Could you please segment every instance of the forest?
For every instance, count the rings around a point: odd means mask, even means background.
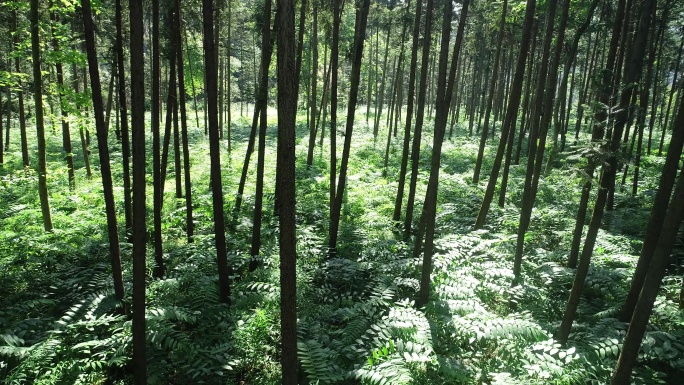
[[[296,384],[451,385],[683,384],[684,364],[684,1],[675,0],[0,0],[0,385],[41,384]]]

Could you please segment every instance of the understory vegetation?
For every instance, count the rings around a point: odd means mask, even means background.
[[[472,171],[479,139],[467,136],[465,125],[457,125],[453,140],[444,142],[437,218],[436,247],[430,303],[417,311],[413,306],[419,286],[421,261],[412,257],[412,245],[392,219],[401,152],[398,141],[392,143],[388,173],[383,177],[383,145],[373,143],[372,131],[364,122],[357,124],[336,257],[329,259],[326,246],[329,178],[321,147],[317,147],[313,167],[304,166],[309,128],[302,122],[297,130],[297,255],[298,347],[301,382],[309,384],[605,384],[614,367],[628,326],[615,318],[627,292],[638,256],[663,160],[655,156],[643,156],[639,193],[631,196],[631,188],[617,188],[615,209],[609,213],[601,230],[571,337],[564,347],[554,339],[575,273],[566,266],[582,183],[583,141],[569,144],[547,176],[541,179],[537,203],[526,239],[521,285],[513,286],[512,264],[526,162],[512,166],[508,203],[503,208],[493,207],[484,230],[472,230],[486,183],[472,185]],[[69,191],[57,134],[48,129],[48,179],[55,231],[43,232],[35,171],[21,169],[21,152],[13,146],[0,173],[0,382],[4,384],[124,384],[131,378],[131,321],[119,309],[113,295],[101,183],[79,174],[77,190]],[[168,268],[164,279],[151,279],[154,261],[148,257],[147,313],[148,381],[153,384],[280,384],[280,326],[277,221],[273,214],[275,147],[275,119],[269,123],[261,268],[248,273],[253,189],[249,182],[236,230],[227,234],[229,261],[235,270],[231,306],[220,303],[213,236],[207,141],[199,129],[190,129],[196,235],[194,244],[186,243],[183,200],[175,199],[172,163],[167,181],[163,214],[164,257]],[[637,384],[677,384],[684,374],[684,315],[677,305],[682,272],[673,267],[664,281],[632,380]],[[234,150],[223,157],[225,213],[232,213],[248,132],[247,118],[234,122]],[[131,302],[131,244],[122,242],[122,262],[128,307]],[[430,150],[423,151],[417,196],[425,196]],[[121,153],[113,153],[114,180],[121,180]],[[118,210],[122,217],[122,188],[115,187]],[[492,156],[488,147],[483,170],[489,170]],[[120,148],[113,137],[109,148]],[[676,251],[682,254],[681,236]]]

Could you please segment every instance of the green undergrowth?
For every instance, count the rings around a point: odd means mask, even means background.
[[[481,183],[471,184],[477,139],[464,136],[463,127],[444,145],[430,303],[422,309],[414,309],[422,264],[412,257],[413,239],[404,240],[399,224],[392,221],[401,152],[400,138],[392,142],[388,170],[383,171],[384,143],[373,143],[372,131],[361,121],[356,129],[336,257],[327,257],[329,171],[327,138],[323,147],[317,145],[312,168],[305,168],[307,128],[299,124],[297,153],[298,347],[301,384],[605,384],[614,367],[628,326],[614,318],[629,286],[658,179],[661,158],[645,156],[639,195],[631,196],[631,186],[617,188],[615,210],[606,215],[569,343],[563,346],[554,339],[575,272],[565,267],[582,183],[580,144],[559,155],[558,166],[541,180],[536,206],[526,239],[522,284],[512,287],[512,264],[526,162],[512,167],[506,205],[492,207],[486,228],[473,232],[492,159],[486,156]],[[128,384],[131,379],[131,337],[129,311],[131,287],[131,246],[121,230],[126,302],[121,306],[113,298],[101,187],[97,178],[90,182],[77,164],[77,190],[69,192],[54,135],[49,180],[55,232],[43,233],[34,172],[12,171],[21,155],[14,152],[0,173],[0,384]],[[228,232],[229,260],[234,269],[231,307],[218,302],[207,143],[200,130],[191,131],[193,199],[197,234],[193,243],[185,241],[185,204],[174,198],[173,163],[169,164],[163,220],[164,255],[168,272],[162,280],[147,279],[147,349],[149,384],[280,384],[280,326],[277,219],[272,213],[275,175],[275,127],[269,129],[260,269],[248,273],[255,171],[251,166],[242,211],[234,231]],[[636,384],[675,384],[684,372],[684,317],[676,304],[680,282],[674,275],[665,278],[633,377]],[[223,156],[225,211],[231,217],[246,145],[247,117],[236,120],[234,151]],[[432,137],[428,134],[423,147],[415,213],[420,213],[426,185]],[[120,152],[113,151],[115,185],[121,185]],[[115,189],[121,225],[122,188]],[[153,267],[150,247],[148,270]],[[119,146],[112,137],[110,148]]]

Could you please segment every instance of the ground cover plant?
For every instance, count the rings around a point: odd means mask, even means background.
[[[290,1],[64,1],[57,3],[32,0],[0,3],[0,60],[0,384],[679,384],[684,373],[684,168],[684,105],[681,93],[683,5],[668,0],[550,1]]]

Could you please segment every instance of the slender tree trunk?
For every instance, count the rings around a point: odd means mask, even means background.
[[[72,192],[75,188],[75,179],[73,157],[68,116],[64,99],[62,94],[64,86],[63,66],[60,60],[55,65],[57,82],[59,89],[58,97],[59,97],[61,120],[63,145],[63,149],[65,153],[65,158],[68,170],[68,175],[69,187]],[[58,39],[53,28],[52,32],[53,36],[52,41],[53,49],[58,53],[60,49]],[[51,22],[56,23],[60,21],[56,11],[50,11]]]
[[[171,44],[169,58],[169,82],[166,107],[165,129],[161,163],[161,177],[160,188],[161,204],[163,208],[164,189],[166,180],[168,161],[170,150],[172,131],[173,118],[176,104],[176,89],[175,50]],[[170,17],[167,19],[173,20],[172,12],[169,11]],[[180,190],[180,182],[176,185]],[[180,164],[180,159],[178,159],[178,164]]]
[[[262,72],[262,80],[258,86],[257,91],[254,111],[251,130],[239,185],[234,208],[231,226],[235,225],[237,221],[242,202],[249,164],[251,155],[254,150],[255,139],[257,132],[257,124],[259,120],[260,113],[265,115],[267,110],[267,104],[268,70],[272,56],[274,40],[273,34],[269,33],[269,42],[262,53],[262,69],[267,69]]]
[[[143,36],[143,17],[142,2],[134,0],[129,0],[131,80],[131,119],[133,170],[133,226],[132,230],[133,250],[133,354],[134,384],[139,385],[146,385],[147,379],[145,305],[146,251],[146,225],[145,136],[145,110]]]
[[[317,131],[317,122],[316,115],[317,107],[318,69],[319,64],[318,49],[318,6],[314,3],[313,10],[313,24],[310,38],[313,61],[311,75],[311,112],[312,118],[310,122],[310,132],[306,164],[308,169],[312,166],[313,162],[315,142]]]
[[[501,50],[505,29],[505,22],[508,4],[508,0],[504,0],[502,7],[501,17],[499,25],[499,31],[493,69],[491,76],[486,104],[484,127],[481,133],[479,148],[473,177],[473,184],[477,184],[479,179],[487,136],[489,131],[489,123],[497,81],[499,69],[499,63],[501,54]]]
[[[159,20],[159,0],[152,0],[152,70],[151,121],[153,141],[153,224],[154,231],[153,231],[155,259],[155,266],[153,274],[155,278],[163,278],[165,269],[163,257],[162,230],[162,203],[163,199],[161,183],[161,163],[160,154],[161,150],[160,135],[160,83],[161,79],[160,66]]]
[[[484,225],[486,221],[486,217],[490,207],[504,154],[508,132],[512,129],[516,120],[521,97],[522,85],[525,72],[525,68],[530,39],[532,35],[534,20],[534,13],[536,6],[536,0],[527,0],[525,18],[523,29],[520,52],[516,68],[515,77],[512,86],[513,91],[510,97],[505,120],[501,130],[501,138],[498,146],[496,155],[481,208],[478,214],[475,226],[476,229],[481,229]]]
[[[18,96],[18,109],[19,115],[20,137],[22,156],[22,160],[24,168],[29,167],[30,163],[27,140],[26,129],[26,121],[24,103],[24,89],[23,82],[20,82],[19,87],[17,92]],[[20,35],[18,28],[18,12],[16,9],[13,14],[13,41],[16,51],[19,51]],[[15,70],[17,73],[21,73],[20,59],[20,55],[15,55]],[[6,141],[6,146],[9,146],[9,140]]]
[[[337,164],[336,147],[337,114],[338,102],[338,79],[339,47],[339,40],[341,17],[341,0],[333,0],[333,31],[331,51],[331,73],[332,77],[331,90],[330,145],[330,182],[329,199],[331,223],[329,245],[333,245],[329,250],[329,255],[335,256],[336,239],[333,240],[333,233],[332,226],[335,215],[334,211],[336,187]],[[365,117],[368,122],[368,110]],[[337,236],[337,230],[335,229],[335,239]]]
[[[132,206],[131,191],[130,168],[130,148],[129,131],[126,89],[127,91],[126,80],[126,74],[124,64],[123,35],[122,7],[121,0],[116,0],[116,37],[117,67],[119,102],[119,106],[121,118],[121,136],[122,146],[123,168],[124,204],[125,232],[130,235],[132,227]]]
[[[633,368],[636,364],[641,345],[655,301],[669,262],[669,258],[673,248],[679,229],[684,218],[684,206],[680,203],[684,201],[684,168],[680,174],[676,189],[661,225],[662,232],[658,238],[657,245],[653,253],[653,259],[639,296],[633,315],[630,319],[629,328],[614,372],[611,381],[611,385],[621,385],[629,383]],[[684,109],[680,109],[677,120],[680,126],[684,126]]]
[[[420,24],[423,0],[417,0],[412,39],[412,46],[409,79],[409,85],[407,105],[406,124],[404,134],[402,157],[399,176],[398,189],[395,202],[395,206],[393,216],[393,220],[397,222],[401,220],[401,210],[403,202],[404,191],[406,176],[408,165],[409,149],[411,134],[411,127],[413,115],[418,52],[420,31]]]
[[[633,276],[628,294],[624,304],[621,309],[619,318],[625,322],[631,319],[640,293],[653,257],[653,253],[657,246],[659,237],[662,232],[662,222],[659,220],[664,217],[667,209],[667,204],[674,185],[678,166],[684,144],[684,124],[674,125],[672,136],[660,180],[659,187],[656,194],[639,259]]]
[[[451,99],[458,65],[460,48],[463,38],[463,34],[468,10],[469,0],[465,0],[462,6],[458,29],[452,55],[451,66],[447,83],[447,75],[449,43],[451,32],[451,21],[453,9],[450,1],[445,2],[444,15],[442,29],[442,38],[438,74],[435,126],[435,130],[429,182],[422,214],[422,221],[425,221],[425,246],[422,269],[419,297],[416,303],[417,308],[427,304],[430,290],[435,223],[441,154],[441,149],[445,133]],[[422,237],[417,237],[414,249],[414,256],[419,253]]]
[[[4,146],[3,141],[4,137],[3,135],[2,104],[2,92],[0,89],[0,166],[4,164]],[[10,105],[8,104],[12,101],[8,101],[6,104]],[[7,128],[9,131],[9,126]]]
[[[262,50],[261,67],[261,85],[258,98],[263,107],[260,115],[258,152],[257,157],[257,174],[255,198],[255,205],[253,221],[253,230],[250,256],[252,256],[249,267],[249,271],[254,271],[258,266],[258,257],[261,244],[261,231],[263,199],[263,187],[265,155],[265,142],[267,127],[267,88],[262,85],[268,84],[268,68],[271,53],[266,50]],[[262,47],[267,47],[271,39],[270,33],[271,17],[271,0],[266,0],[264,4],[264,13],[262,35]]]
[[[11,119],[12,96],[11,87],[6,87],[7,93],[7,103],[6,101],[7,107],[6,122],[5,137],[4,150],[7,151],[9,150],[10,139]],[[8,59],[7,68],[11,68],[11,61],[12,60]]]
[[[404,234],[407,238],[412,230],[413,215],[419,166],[421,138],[424,119],[427,88],[429,59],[430,52],[432,27],[433,9],[433,0],[427,0],[425,12],[426,12],[425,28],[422,51],[420,84],[418,92],[418,107],[411,153],[411,176],[405,217],[404,222]]]
[[[281,325],[282,347],[282,385],[296,385],[298,381],[296,291],[296,236],[295,203],[295,123],[297,104],[297,86],[290,75],[295,65],[294,51],[294,0],[278,0],[279,15],[277,19],[278,41],[277,67],[278,75],[278,175],[280,210],[280,226],[279,241],[280,247]]]
[[[610,152],[608,163],[604,165],[600,188],[598,192],[594,209],[584,245],[566,309],[558,334],[558,340],[563,343],[567,341],[579,302],[581,293],[589,268],[590,262],[598,231],[602,221],[604,209],[608,196],[608,191],[614,182],[617,169],[617,154],[621,145],[623,129],[627,122],[629,105],[633,93],[633,88],[625,88],[622,92],[619,107],[615,119],[615,124],[608,147]],[[635,41],[632,46],[624,78],[625,85],[638,81],[643,65],[643,58],[650,29],[651,13],[655,11],[655,0],[646,0],[643,5]]]
[[[231,61],[232,49],[232,39],[231,35],[232,25],[232,0],[228,0],[228,7],[227,11],[228,15],[227,37],[226,42],[226,64],[227,68],[226,73],[226,82],[227,80],[226,88],[227,110],[226,120],[227,130],[227,149],[229,155],[231,152],[232,146],[231,144],[232,140],[231,136],[232,128],[232,69]]]
[[[112,71],[109,82],[108,90],[107,105],[105,111],[105,127],[107,131],[109,131],[110,123],[111,112],[113,103],[113,96],[115,80],[115,73],[114,69],[116,65],[114,61],[112,64]]]
[[[109,249],[112,268],[115,296],[118,302],[124,301],[124,287],[120,254],[120,250],[116,212],[108,144],[107,143],[108,132],[104,120],[103,105],[98,64],[95,43],[95,37],[90,0],[81,0],[83,16],[86,48],[90,73],[91,89],[98,142],[98,148],[107,222]]]
[[[675,64],[675,69],[672,82],[671,91],[668,98],[667,108],[665,114],[665,120],[664,124],[662,128],[661,137],[659,147],[658,156],[662,156],[662,152],[664,143],[665,134],[667,130],[672,102],[674,96],[677,92],[677,82],[678,76],[680,72],[681,66],[681,59],[684,52],[684,35],[683,33],[681,40]]]
[[[335,257],[342,203],[345,189],[347,173],[347,168],[350,154],[354,120],[358,96],[364,41],[370,4],[370,0],[357,0],[356,5],[357,9],[356,20],[355,36],[353,49],[351,81],[345,134],[345,138],[340,168],[339,181],[334,199],[334,204],[331,211],[331,220],[329,240],[329,252],[331,257]]]
[[[217,70],[215,57],[217,53],[214,45],[213,10],[213,0],[203,0],[203,43],[205,56],[204,61],[204,69],[208,80],[206,85],[210,143],[210,153],[211,163],[210,167],[213,209],[215,244],[216,249],[219,281],[219,290],[221,302],[230,304],[231,287],[230,277],[232,274],[232,267],[228,264],[225,233],[225,221],[223,209],[223,196],[220,157],[218,116],[217,93],[218,86],[216,80]]]
[[[46,145],[44,128],[42,78],[41,67],[39,25],[39,9],[38,0],[31,0],[31,10],[30,14],[31,28],[31,43],[32,49],[34,92],[36,119],[36,124],[38,151],[38,176],[39,186],[38,186],[44,230],[47,232],[51,232],[53,228],[47,186],[46,151]]]
[[[527,172],[525,180],[515,257],[513,271],[515,283],[519,282],[520,278],[525,235],[531,221],[531,216],[535,201],[542,167],[548,130],[551,123],[552,111],[556,90],[559,63],[562,51],[569,10],[569,0],[565,0],[562,6],[562,12],[556,38],[556,44],[547,77],[542,69],[539,87],[537,91],[538,103],[536,110],[542,113],[542,117],[540,123],[536,118],[530,132],[530,145]],[[550,55],[551,41],[553,37],[553,27],[557,0],[553,0],[549,7],[543,58],[541,62],[546,63],[548,55]]]
[[[176,12],[175,25],[173,30],[176,49],[177,67],[179,94],[178,102],[180,109],[180,116],[182,143],[185,191],[186,209],[186,230],[188,243],[192,243],[194,235],[193,209],[192,200],[190,162],[188,131],[187,122],[186,99],[185,82],[183,53],[181,35],[181,30],[180,0],[175,0],[175,8]]]
[[[385,48],[383,64],[383,70],[381,83],[379,96],[376,100],[376,114],[374,118],[374,141],[378,140],[377,139],[377,135],[379,131],[379,126],[385,100],[386,81],[387,77],[388,69],[388,59],[389,55],[390,39],[392,27],[392,23],[393,22],[389,21],[385,43]]]

